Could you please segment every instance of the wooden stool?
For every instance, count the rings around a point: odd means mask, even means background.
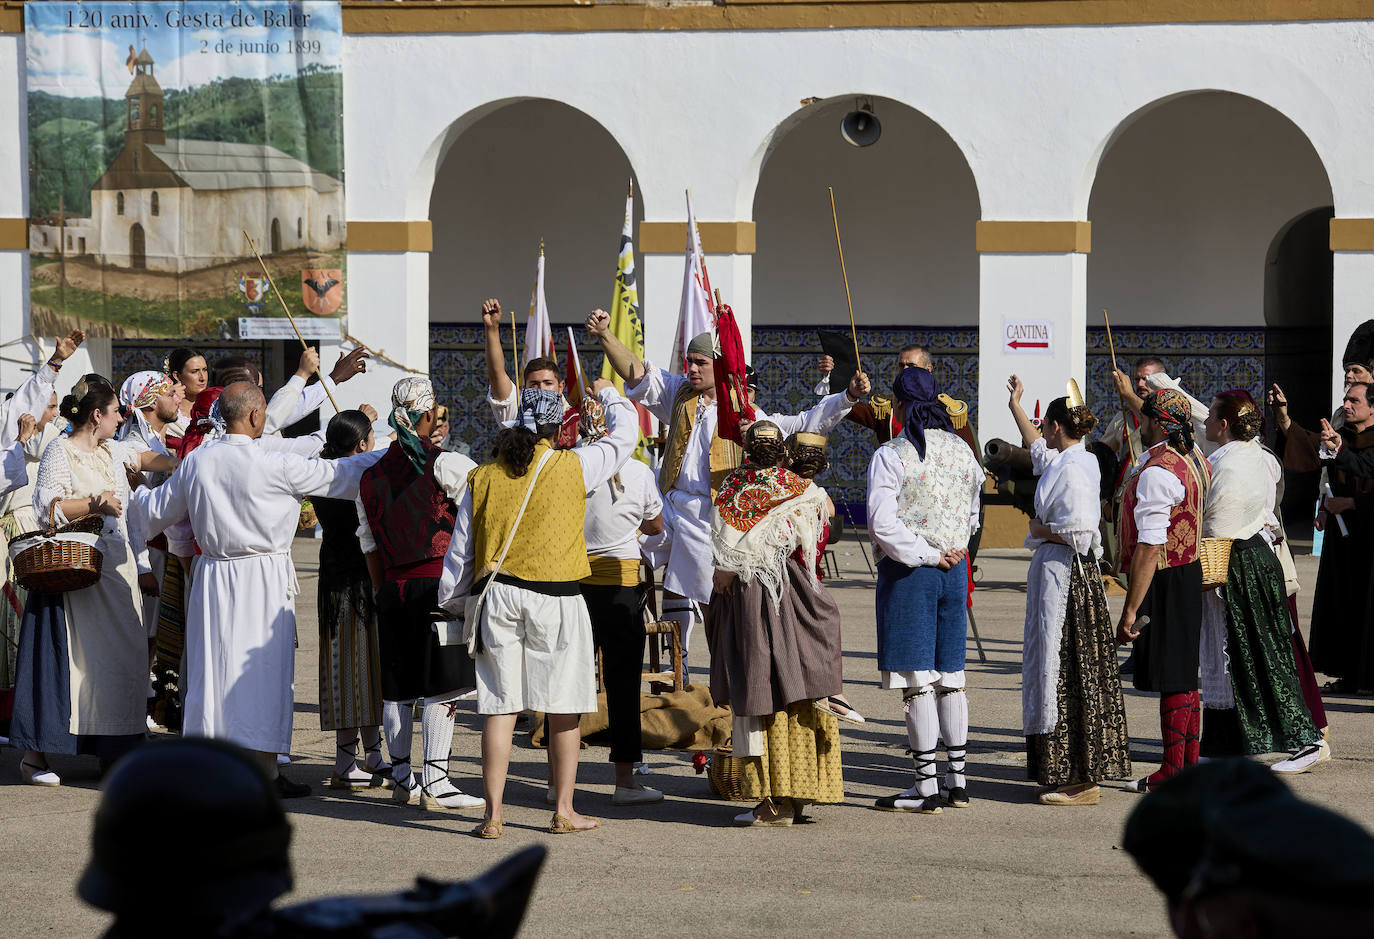
[[[649,654],[649,668],[642,672],[642,681],[651,682],[651,691],[653,685],[671,685],[673,691],[683,691],[682,667],[683,663],[680,623],[675,620],[661,620],[645,623],[646,636],[650,637]],[[661,642],[658,637],[666,634],[669,638],[671,666],[671,672],[662,671],[660,662]]]

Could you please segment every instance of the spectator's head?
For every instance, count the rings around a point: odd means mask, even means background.
[[[899,349],[899,368],[917,367],[933,372],[933,361],[927,350],[919,344],[909,344]]]
[[[1133,365],[1133,377],[1136,395],[1143,399],[1149,396],[1151,389],[1147,381],[1149,375],[1167,371],[1165,363],[1161,358],[1154,356],[1144,356],[1136,360]]]
[[[1254,439],[1263,428],[1263,415],[1248,392],[1234,390],[1220,393],[1212,401],[1205,425],[1207,441],[1223,444],[1233,441],[1246,441]]]
[[[1342,402],[1342,412],[1346,423],[1358,430],[1368,425],[1374,415],[1374,385],[1363,382],[1355,382],[1348,387]]]
[[[550,389],[562,395],[564,389],[564,382],[559,376],[557,363],[551,358],[545,357],[537,357],[529,361],[524,368],[524,382],[523,387],[527,389]]]
[[[238,382],[247,382],[261,388],[263,381],[259,368],[244,356],[230,355],[218,359],[214,365],[211,384],[218,387],[225,387]]]
[[[685,375],[692,389],[699,392],[714,388],[714,340],[711,332],[703,332],[691,340],[687,349]]]

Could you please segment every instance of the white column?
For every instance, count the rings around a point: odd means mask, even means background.
[[[427,374],[429,369],[428,252],[349,252],[349,301],[348,332],[374,350],[408,367]],[[364,402],[372,404],[384,420],[389,407],[391,389],[395,382],[409,373],[376,357],[368,363],[367,372],[353,378],[341,388],[340,408],[354,408]]]
[[[1332,351],[1333,359],[1331,372],[1332,406],[1341,400],[1344,392],[1343,364],[1342,359],[1346,344],[1356,327],[1374,315],[1370,300],[1374,295],[1374,251],[1335,251],[1333,255]]]
[[[1066,379],[1073,377],[1086,388],[1086,285],[1087,255],[1079,253],[1017,254],[983,254],[980,258],[980,302],[978,435],[982,444],[997,436],[1019,444],[1020,438],[1007,407],[1006,379],[1013,373],[1019,375],[1027,387],[1022,403],[1031,415],[1038,399],[1042,412],[1051,400],[1065,394]],[[1050,349],[1014,349],[1008,344],[1007,324],[1032,321],[1050,324]]]

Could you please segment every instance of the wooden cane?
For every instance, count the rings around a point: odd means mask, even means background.
[[[279,301],[298,339],[301,343],[303,350],[309,348],[302,335],[291,313],[256,247],[255,243],[246,230],[242,231],[268,282]],[[339,407],[328,387],[324,382],[324,376],[321,365],[317,363],[316,372],[336,413],[341,412]]]
[[[848,309],[855,354],[857,370],[862,371],[859,354],[859,346],[857,340],[857,334],[843,253],[833,192],[833,188],[828,187],[837,246]]]
[[[1124,395],[1118,394],[1122,405],[1123,425],[1133,466],[1137,458],[1130,435],[1130,415],[1125,403]],[[1117,362],[1107,310],[1104,308],[1103,314],[1112,361],[1114,375],[1118,370]]]

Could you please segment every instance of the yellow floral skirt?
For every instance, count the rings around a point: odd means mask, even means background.
[[[770,797],[775,799],[788,798],[810,803],[841,803],[844,797],[838,723],[834,715],[818,710],[811,701],[802,701],[763,719],[766,744],[764,756],[741,759],[741,798],[752,801]]]

